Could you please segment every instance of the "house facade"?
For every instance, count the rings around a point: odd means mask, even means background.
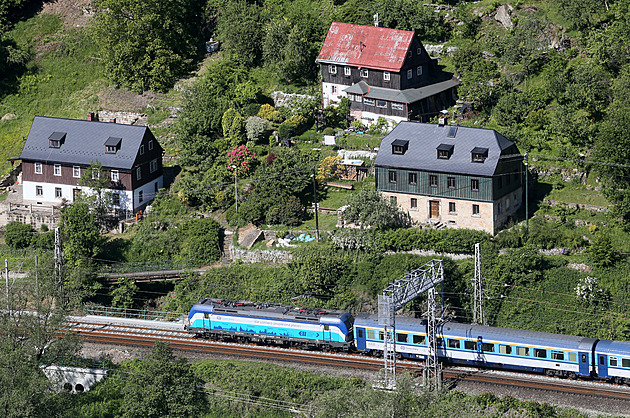
[[[377,190],[407,212],[414,221],[455,228],[479,229],[494,235],[521,207],[525,170],[518,149],[512,142],[493,130],[455,126],[442,123],[438,125],[414,122],[401,122],[383,140],[375,161]]]
[[[441,72],[437,65],[437,60],[431,58],[414,32],[375,27],[332,22],[316,62],[320,64],[322,98],[324,107],[338,103],[346,96],[351,102],[351,115],[368,126],[382,116],[390,122],[396,123],[405,120],[427,121],[455,102],[457,82],[450,73]]]
[[[112,195],[112,209],[134,212],[141,209],[155,197],[159,189],[163,187],[162,148],[148,128],[143,126],[126,125],[109,122],[102,122],[35,116],[20,158],[22,163],[23,200],[50,205],[60,205],[65,202],[74,202],[81,193],[92,193],[91,188],[79,185],[81,178],[89,168],[93,161],[101,164],[101,172],[97,176],[106,176],[108,180],[106,188]]]

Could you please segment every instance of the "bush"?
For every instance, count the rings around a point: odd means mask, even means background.
[[[203,219],[191,219],[181,224],[178,230],[182,241],[182,247],[180,255],[184,258],[190,259],[202,264],[209,264],[219,260],[221,255],[220,238],[220,225],[214,219],[207,218]]]
[[[10,248],[15,249],[22,249],[26,248],[30,246],[33,240],[33,236],[34,230],[30,224],[24,224],[20,222],[15,221],[11,221],[6,225],[5,230],[5,242]]]
[[[281,140],[282,139],[288,139],[294,136],[296,132],[295,126],[290,122],[289,121],[285,121],[280,124],[278,130],[278,134]]]
[[[490,241],[491,235],[481,231],[470,230],[466,229],[447,229],[441,230],[408,228],[408,229],[389,230],[384,236],[382,242],[384,250],[399,251],[424,250],[433,250],[438,252],[474,254],[474,245],[478,243]]]
[[[281,205],[272,207],[266,214],[266,221],[268,224],[292,226],[296,226],[300,224],[304,217],[304,208],[298,198],[294,196],[289,196]]]
[[[323,135],[335,135],[336,131],[334,128],[330,127],[326,127],[323,131]]]

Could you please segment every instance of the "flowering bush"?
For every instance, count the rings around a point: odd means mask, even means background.
[[[252,166],[251,164],[255,157],[255,153],[247,149],[246,145],[235,146],[233,150],[228,152],[228,167],[236,166],[237,172],[241,174],[247,174],[251,170]]]

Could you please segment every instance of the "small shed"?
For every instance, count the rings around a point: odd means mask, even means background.
[[[344,160],[340,163],[343,165],[343,171],[339,178],[347,180],[362,181],[367,177],[368,173],[368,167],[365,167],[365,162],[362,160]]]
[[[336,144],[335,137],[334,135],[323,135],[324,145],[333,146],[337,145]]]

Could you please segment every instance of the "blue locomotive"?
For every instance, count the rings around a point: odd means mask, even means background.
[[[527,371],[568,378],[585,377],[596,377],[630,385],[630,342],[624,342],[468,324],[447,321],[439,325],[436,331],[437,355],[442,362],[500,369]],[[340,311],[291,307],[285,305],[216,299],[203,299],[191,308],[184,328],[199,337],[236,341],[249,341],[313,349],[337,349],[381,356],[384,342],[384,329],[378,323],[378,315],[360,314],[354,319],[350,313]],[[421,319],[396,317],[396,353],[399,358],[424,359],[428,355],[427,322]]]
[[[315,348],[324,348],[349,350],[353,348],[352,317],[349,313],[339,311],[293,307],[282,305],[206,298],[200,301],[193,306],[189,313],[185,329],[201,337],[223,340],[250,341],[301,347],[310,349]]]

